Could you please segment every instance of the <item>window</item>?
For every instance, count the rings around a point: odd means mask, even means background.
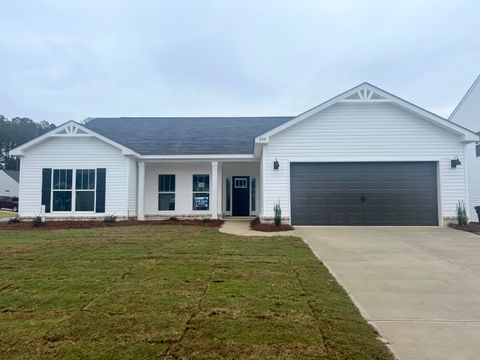
[[[231,195],[231,180],[228,176],[228,178],[226,178],[226,211],[230,211]]]
[[[236,178],[234,184],[235,188],[248,188],[248,182],[247,178]]]
[[[476,157],[480,157],[480,143],[477,143],[476,146]]]
[[[163,211],[171,211],[175,210],[175,175],[159,175],[159,190],[158,210]]]
[[[72,211],[72,176],[73,170],[69,169],[57,169],[53,171],[52,194],[53,211]]]
[[[252,178],[251,183],[251,211],[256,211],[256,179],[254,178]]]
[[[193,210],[209,210],[209,175],[193,175]]]
[[[85,211],[94,211],[95,207],[95,169],[76,169],[75,196],[75,210],[80,212]]]
[[[52,175],[53,179],[52,184],[52,211],[63,212],[71,212],[73,209],[78,212],[91,212],[95,211],[96,174],[96,169],[76,169],[74,175],[74,170],[70,169],[54,169]],[[75,176],[75,181],[73,181],[73,176]]]

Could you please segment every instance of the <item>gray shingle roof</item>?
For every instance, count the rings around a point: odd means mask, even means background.
[[[84,125],[88,128],[143,155],[191,155],[232,154],[252,154],[254,149],[254,141],[255,137],[284,123],[294,117],[200,117],[196,118],[188,117],[183,118],[171,117],[147,118],[96,118]]]
[[[17,182],[19,182],[19,178],[20,172],[16,170],[3,170],[4,172]]]

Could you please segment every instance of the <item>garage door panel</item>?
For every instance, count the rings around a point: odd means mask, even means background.
[[[436,163],[432,162],[379,162],[375,163],[291,163],[291,183],[292,223],[300,225],[438,225]]]

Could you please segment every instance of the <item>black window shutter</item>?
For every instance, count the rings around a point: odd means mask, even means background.
[[[50,213],[51,195],[51,189],[52,169],[50,168],[43,168],[42,171],[42,187],[41,204],[45,206],[45,211],[46,213]]]
[[[98,213],[104,213],[105,211],[105,200],[106,178],[106,169],[104,168],[99,168],[97,169],[96,190],[96,210],[94,210]]]

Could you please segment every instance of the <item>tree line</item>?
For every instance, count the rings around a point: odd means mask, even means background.
[[[55,128],[56,126],[46,121],[36,122],[31,119],[17,117],[9,119],[2,115],[0,115],[0,169],[19,170],[19,160],[9,155],[11,149],[23,144],[34,138],[43,134]]]

